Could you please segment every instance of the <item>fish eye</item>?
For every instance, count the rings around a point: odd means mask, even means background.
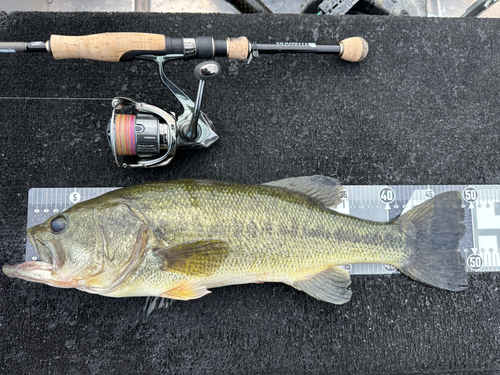
[[[50,229],[51,229],[53,233],[58,234],[62,233],[65,229],[67,225],[67,223],[66,218],[62,216],[58,216],[51,220],[50,225]]]

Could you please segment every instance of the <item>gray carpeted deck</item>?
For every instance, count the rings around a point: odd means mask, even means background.
[[[219,38],[244,35],[257,42],[306,41],[328,44],[352,36],[362,36],[370,43],[370,55],[361,64],[350,64],[331,56],[305,55],[265,55],[248,65],[240,61],[219,60],[224,75],[207,83],[203,108],[215,124],[221,139],[208,150],[179,152],[171,166],[160,170],[123,170],[115,167],[104,132],[111,110],[110,101],[77,99],[130,96],[167,109],[177,108],[173,97],[160,83],[154,64],[142,61],[118,64],[88,61],[56,61],[48,55],[0,55],[2,125],[0,135],[0,264],[20,262],[24,254],[28,189],[32,187],[90,186],[123,186],[141,182],[182,178],[205,178],[244,183],[257,183],[293,176],[320,174],[336,177],[348,184],[461,184],[500,183],[499,120],[500,22],[492,19],[432,19],[352,16],[343,18],[290,15],[215,15],[80,13],[16,13],[0,18],[0,41],[46,41],[51,34],[77,35],[113,31],[153,32],[174,36],[210,35]],[[498,274],[471,274],[469,290],[457,294],[421,285],[401,275],[353,277],[353,299],[342,307],[324,303],[283,284],[246,285],[221,288],[199,300],[177,303],[146,318],[142,311],[144,298],[114,299],[10,279],[0,276],[0,370],[1,374],[268,373],[278,374],[302,373],[493,373],[500,370],[500,278]],[[168,72],[172,80],[194,98],[198,84],[192,73],[197,61],[169,63]]]

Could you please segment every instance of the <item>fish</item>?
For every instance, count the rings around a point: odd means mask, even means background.
[[[464,260],[457,248],[465,230],[461,192],[453,191],[439,194],[388,222],[373,222],[340,213],[332,209],[341,203],[343,188],[338,179],[316,175],[289,178],[257,185],[251,185],[203,180],[180,180],[146,183],[125,187],[77,204],[39,224],[28,229],[28,237],[38,251],[40,260],[2,266],[3,272],[8,276],[62,288],[73,288],[90,293],[113,297],[158,297],[176,300],[192,300],[210,293],[210,289],[229,285],[268,282],[281,282],[324,302],[339,304],[347,303],[352,295],[350,274],[341,266],[359,263],[381,263],[391,265],[410,278],[433,287],[460,292],[468,287]]]

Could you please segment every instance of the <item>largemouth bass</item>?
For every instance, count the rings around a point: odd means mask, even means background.
[[[149,183],[123,188],[75,205],[67,210],[28,230],[28,237],[38,250],[41,260],[2,267],[6,275],[63,288],[72,288],[112,297],[155,296],[181,300],[195,299],[210,293],[208,289],[227,285],[262,282],[282,282],[323,301],[338,304],[346,303],[351,297],[350,276],[340,265],[359,263],[385,263],[394,266],[404,274],[425,284],[453,291],[459,291],[467,288],[467,276],[463,259],[456,248],[465,231],[462,200],[459,192],[449,192],[438,195],[388,223],[371,222],[338,213],[328,208],[340,204],[342,187],[337,180],[322,176],[312,176],[286,179],[260,185],[247,185],[198,180],[185,180]]]

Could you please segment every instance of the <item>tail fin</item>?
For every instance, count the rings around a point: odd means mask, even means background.
[[[467,288],[467,274],[464,260],[457,248],[465,232],[464,219],[464,212],[460,193],[456,191],[440,194],[400,216],[396,222],[407,236],[407,244],[413,250],[410,256],[403,265],[398,267],[401,272],[413,279],[432,286],[453,291],[460,291]]]

